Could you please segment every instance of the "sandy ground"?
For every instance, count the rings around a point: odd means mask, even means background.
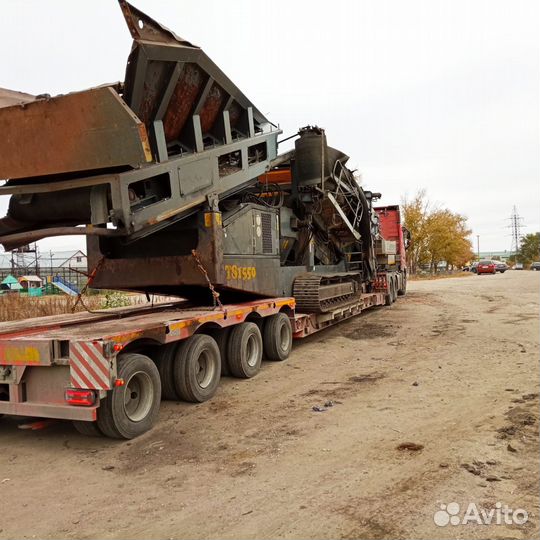
[[[200,405],[164,402],[159,423],[153,431],[129,443],[80,437],[68,423],[57,423],[42,431],[17,430],[18,418],[0,419],[0,538],[539,538],[538,406],[539,378],[539,273],[510,271],[502,275],[410,283],[409,293],[392,307],[376,309],[296,344],[287,363],[266,365],[258,377],[248,381],[225,379],[213,401]],[[434,513],[448,503],[459,502],[461,515],[470,502],[487,511],[499,503],[528,511],[528,523],[479,525],[471,523],[438,527],[434,522]],[[334,404],[321,413],[312,409],[330,400]]]

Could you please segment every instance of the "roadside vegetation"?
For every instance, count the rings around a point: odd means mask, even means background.
[[[404,224],[411,233],[411,240],[408,252],[408,269],[410,274],[415,275],[422,268],[428,267],[431,274],[435,275],[440,269],[440,263],[445,262],[447,271],[460,268],[474,257],[471,243],[468,237],[472,233],[468,226],[466,217],[451,210],[434,205],[429,201],[425,190],[419,190],[412,199],[405,198],[402,202]]]
[[[30,297],[12,293],[0,296],[0,321],[3,322],[43,316],[72,313],[76,299],[75,297],[60,295],[51,295],[40,297]],[[83,298],[85,305],[90,309],[100,309],[102,304],[102,299],[97,295]],[[75,311],[85,311],[85,308],[79,303]]]
[[[116,291],[107,291],[103,294],[93,294],[83,296],[84,306],[80,301],[75,308],[76,297],[61,295],[50,295],[39,297],[30,297],[17,294],[5,294],[0,296],[0,322],[10,321],[43,316],[65,314],[89,310],[108,309],[146,303],[146,299],[140,295],[128,294]]]
[[[529,265],[533,262],[540,261],[540,231],[535,233],[527,234],[521,240],[520,249],[516,256],[511,256],[509,259],[509,264],[517,263],[522,263],[525,265]]]

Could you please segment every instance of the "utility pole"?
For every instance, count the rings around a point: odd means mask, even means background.
[[[479,262],[480,260],[480,245],[479,241],[480,235],[477,235],[477,256]]]
[[[510,218],[511,237],[512,237],[510,254],[514,256],[514,261],[517,262],[517,254],[519,253],[521,240],[521,229],[523,226],[523,218],[519,216],[516,206],[513,206],[512,214]]]

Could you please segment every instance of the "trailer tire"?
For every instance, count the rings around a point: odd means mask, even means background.
[[[397,275],[395,276],[394,276],[392,281],[393,283],[393,301],[394,303],[397,299],[398,295],[398,279]]]
[[[162,399],[174,401],[178,401],[180,398],[176,390],[174,382],[174,365],[176,350],[178,343],[170,343],[172,344],[163,345],[157,348],[155,355],[152,357],[156,364],[160,377],[162,392]]]
[[[174,368],[174,378],[177,392],[182,400],[199,403],[209,400],[215,393],[219,384],[221,373],[221,357],[217,343],[211,336],[204,334],[196,334],[181,342],[177,350]]]
[[[78,433],[84,436],[93,437],[102,437],[103,435],[95,421],[71,421],[74,427]]]
[[[284,313],[280,313],[267,317],[264,323],[263,332],[263,347],[265,359],[273,361],[283,361],[287,359],[290,353],[292,346],[292,327],[289,317]]]
[[[398,295],[403,296],[407,295],[406,294],[407,286],[407,274],[405,271],[402,275],[402,286],[398,291]]]
[[[232,375],[239,378],[253,378],[259,371],[261,366],[263,346],[261,333],[259,328],[255,323],[249,322],[244,322],[233,327],[230,334],[227,348],[229,367]]]
[[[124,381],[123,385],[113,387],[101,402],[98,411],[97,425],[104,435],[113,438],[132,439],[151,429],[158,418],[161,396],[161,386],[159,372],[155,364],[146,356],[134,353],[126,353],[118,357],[117,366],[117,378]]]
[[[204,332],[212,337],[216,342],[218,346],[220,352],[221,358],[221,375],[226,376],[230,375],[230,371],[228,367],[227,352],[227,345],[229,337],[230,332],[230,328],[222,328],[218,329],[213,328]]]

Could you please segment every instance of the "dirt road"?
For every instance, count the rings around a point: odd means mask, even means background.
[[[80,437],[67,423],[57,423],[42,431],[17,430],[20,419],[0,419],[0,538],[537,538],[539,534],[538,414],[539,376],[539,273],[511,271],[504,274],[411,283],[408,295],[393,306],[372,311],[298,343],[286,364],[267,364],[253,381],[224,379],[215,399],[203,405],[163,402],[159,425],[151,432],[129,443]],[[434,513],[453,501],[460,504],[460,520],[470,502],[480,509],[499,511],[497,503],[528,511],[526,524],[490,524],[435,525]],[[441,523],[450,516],[438,514]],[[327,410],[316,413],[314,405]]]

